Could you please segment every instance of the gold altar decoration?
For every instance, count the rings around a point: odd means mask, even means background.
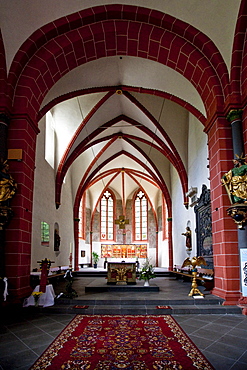
[[[234,221],[238,226],[239,229],[243,229],[247,222],[247,204],[235,204],[233,205],[227,209],[227,213]]]
[[[147,244],[101,244],[101,258],[131,258],[135,259],[140,258],[147,258]]]
[[[191,273],[193,277],[192,280],[191,290],[188,296],[193,296],[197,294],[201,295],[199,296],[204,296],[202,292],[198,289],[197,280],[196,282],[197,274],[197,270],[196,266],[204,265],[208,265],[207,264],[204,258],[200,256],[196,257],[193,257],[190,261],[189,257],[184,260],[182,267],[188,266],[192,266],[192,268]]]
[[[128,224],[129,224],[129,220],[127,218],[126,220],[124,215],[120,215],[119,218],[120,219],[115,220],[115,224],[119,225],[119,229],[125,229],[125,225]]]
[[[247,170],[246,157],[242,155],[240,156],[236,154],[236,158],[233,161],[234,167],[225,174],[224,175],[221,180],[222,185],[224,185],[230,201],[231,205],[227,210],[227,214],[231,217],[238,226],[239,229],[243,229],[247,222]]]
[[[108,284],[121,284],[126,285],[124,284],[129,284],[133,285],[136,284],[136,263],[134,262],[108,262],[107,283]]]
[[[132,274],[133,272],[134,271],[129,268],[129,269],[125,267],[120,267],[116,269],[111,269],[111,273],[116,273],[116,284],[121,283],[127,284],[127,273],[131,272],[130,273]]]

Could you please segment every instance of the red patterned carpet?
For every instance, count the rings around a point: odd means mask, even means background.
[[[52,370],[65,369],[82,370],[115,370],[119,369],[130,370],[147,370],[151,369],[158,370],[191,370],[195,369],[208,370],[212,370],[213,368],[193,343],[186,335],[174,319],[169,315],[156,315],[152,316],[136,315],[77,315],[48,348],[29,370],[40,370],[47,369]]]

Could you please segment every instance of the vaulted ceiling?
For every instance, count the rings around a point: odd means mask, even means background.
[[[90,191],[94,207],[105,188],[109,186],[126,200],[139,186],[145,191],[154,206],[161,189],[169,205],[171,194],[171,167],[176,169],[185,199],[188,188],[187,168],[189,115],[193,113],[202,132],[207,114],[202,97],[204,92],[195,85],[200,81],[189,81],[177,65],[173,69],[172,55],[168,64],[158,62],[154,49],[160,47],[162,38],[155,40],[156,35],[151,32],[146,39],[144,32],[140,41],[146,46],[149,56],[121,53],[121,45],[118,51],[99,58],[93,58],[66,73],[56,81],[43,98],[39,114],[40,118],[50,109],[52,113],[56,135],[56,202],[60,202],[63,180],[69,170],[72,175],[72,184],[74,199],[81,196],[86,189]],[[207,57],[206,45],[210,43],[220,56],[222,62],[229,73],[233,40],[240,1],[236,0],[205,1],[201,0],[184,2],[180,0],[166,1],[143,1],[136,1],[135,5],[154,9],[171,17],[178,26],[180,21],[185,23],[180,25],[186,39],[186,29],[191,28],[199,34],[205,36],[205,49],[202,44],[201,50]],[[89,7],[105,4],[113,4],[114,1],[85,1],[81,2],[75,1],[30,1],[20,2],[12,0],[2,5],[2,31],[6,38],[6,48],[9,66],[21,43],[39,28],[52,21]],[[176,39],[176,33],[181,38],[181,31],[171,27],[174,39],[173,53],[188,54],[188,50],[183,51],[183,46]],[[10,15],[10,6],[12,13],[12,23],[4,16]],[[133,1],[122,1],[126,5],[132,5]],[[97,41],[98,30],[94,35],[95,44]],[[22,17],[19,19],[20,5]],[[224,80],[224,72],[219,79]],[[7,40],[10,33],[11,43]]]

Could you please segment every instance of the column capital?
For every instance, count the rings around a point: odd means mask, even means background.
[[[227,115],[226,118],[231,124],[234,120],[240,120],[242,117],[243,110],[241,109],[231,109]]]

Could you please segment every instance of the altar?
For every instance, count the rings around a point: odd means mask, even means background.
[[[108,262],[107,280],[107,284],[125,285],[130,284],[132,285],[136,284],[136,262]]]

